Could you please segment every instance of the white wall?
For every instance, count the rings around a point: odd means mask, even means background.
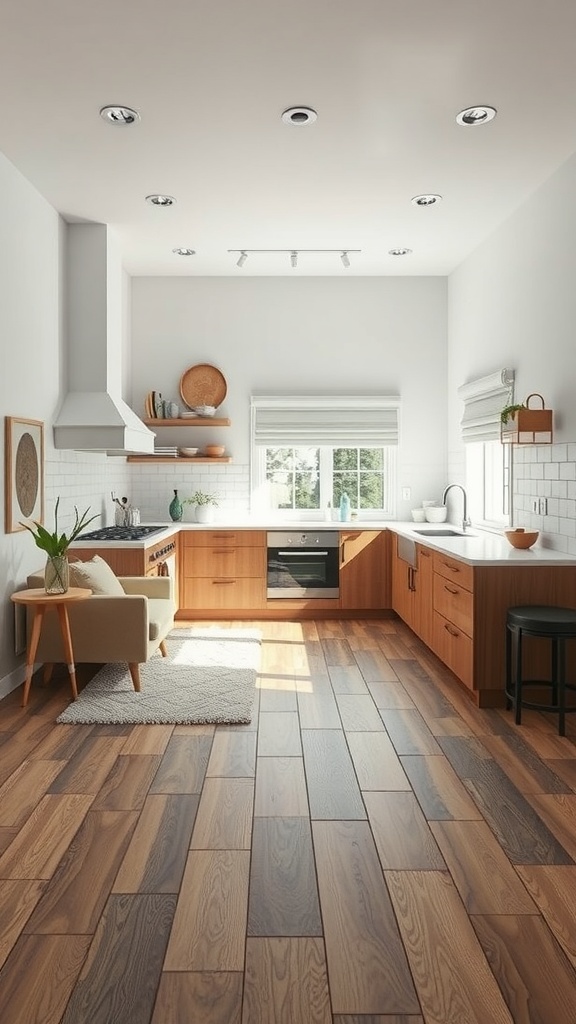
[[[184,370],[198,363],[217,365],[226,378],[229,392],[219,412],[233,420],[230,430],[182,432],[173,428],[160,430],[159,444],[197,444],[213,439],[226,445],[234,459],[231,467],[133,467],[133,496],[155,518],[166,512],[173,488],[179,488],[184,496],[199,486],[218,490],[226,506],[244,509],[248,502],[249,444],[249,399],[252,392],[372,392],[399,393],[402,397],[398,514],[405,517],[425,497],[439,497],[446,482],[446,282],[444,278],[353,278],[343,281],[332,278],[242,278],[240,269],[234,278],[135,278],[132,283],[132,400],[135,411],[142,415],[144,395],[152,389],[180,402],[179,383]],[[411,501],[401,502],[401,487],[411,486]]]
[[[0,153],[0,342],[2,359],[0,373],[0,415],[42,420],[44,424],[45,456],[45,524],[52,529],[55,499],[61,495],[61,526],[65,530],[72,520],[74,502],[81,510],[90,505],[94,513],[113,514],[108,492],[111,487],[124,491],[128,474],[125,459],[112,460],[102,456],[55,451],[52,442],[52,424],[64,392],[65,378],[62,259],[65,227],[59,216],[15,168]],[[14,607],[9,594],[25,585],[26,575],[44,564],[45,558],[28,532],[4,533],[4,524],[0,536],[0,697],[23,680],[22,656],[16,656],[14,648]],[[0,444],[4,449],[4,433],[2,429]]]
[[[462,475],[463,453],[458,429],[463,407],[456,396],[459,385],[503,367],[516,370],[515,401],[524,401],[530,393],[539,392],[554,413],[554,445],[514,449],[514,522],[543,530],[545,544],[576,554],[576,468],[574,464],[576,433],[576,285],[576,155],[571,158],[450,276],[448,288],[448,331],[449,461],[452,475]],[[530,498],[539,494],[552,499],[549,517],[531,516]]]

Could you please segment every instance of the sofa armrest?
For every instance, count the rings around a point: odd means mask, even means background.
[[[159,599],[174,599],[174,579],[171,577],[140,577],[118,577],[121,584],[126,594],[142,594],[150,598]]]

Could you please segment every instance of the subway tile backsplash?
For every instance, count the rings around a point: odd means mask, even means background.
[[[561,444],[513,446],[513,506],[514,510],[513,525],[539,530],[542,545],[571,555],[576,555],[576,443],[559,443]],[[532,510],[534,499],[546,498],[547,514],[543,515]]]
[[[173,466],[168,463],[160,463],[149,465],[138,463],[129,465],[131,476],[129,495],[132,503],[140,509],[142,520],[150,522],[170,522],[168,509],[176,488],[181,499],[189,498],[197,489],[216,495],[219,513],[233,511],[245,513],[249,508],[249,465],[218,464],[213,466],[203,463],[195,468],[189,463],[179,463],[176,458]],[[185,506],[183,520],[194,521],[192,506]]]

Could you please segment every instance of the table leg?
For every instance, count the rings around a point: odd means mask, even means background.
[[[45,605],[36,605],[34,611],[34,616],[29,646],[26,661],[26,674],[22,702],[24,708],[28,702],[33,672],[36,653],[38,646],[41,631],[45,610]]]
[[[57,608],[62,636],[65,655],[67,660],[67,665],[70,678],[72,692],[74,701],[78,698],[76,679],[71,636],[69,621],[66,605],[58,603]]]

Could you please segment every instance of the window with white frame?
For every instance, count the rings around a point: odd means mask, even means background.
[[[511,511],[511,446],[502,444],[500,438],[500,414],[502,409],[513,402],[514,371],[502,370],[496,373],[461,386],[458,393],[464,404],[464,413],[461,424],[462,436],[466,452],[466,486],[470,516],[476,525],[500,529],[510,523]]]
[[[352,508],[360,510],[369,517],[393,517],[395,509],[399,398],[383,396],[352,397],[253,396],[252,401],[252,507],[260,511],[280,511],[284,514],[314,514],[331,506],[337,509],[343,492],[348,494]]]

